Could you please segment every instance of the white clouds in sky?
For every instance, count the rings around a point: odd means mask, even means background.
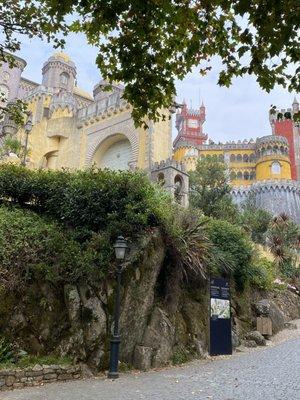
[[[205,77],[200,76],[196,70],[191,73],[182,81],[176,83],[178,103],[185,99],[188,105],[192,104],[194,108],[200,106],[200,100],[204,102],[207,116],[204,130],[214,141],[241,140],[245,138],[249,139],[264,135],[271,134],[268,118],[268,111],[271,104],[275,104],[279,108],[287,108],[291,106],[295,94],[276,86],[269,94],[260,89],[253,76],[247,76],[235,79],[230,89],[217,86],[219,63],[215,61],[211,72]],[[92,92],[93,87],[100,79],[100,74],[95,64],[97,49],[87,44],[85,37],[81,34],[73,34],[68,36],[65,51],[77,65],[77,83],[83,89]],[[30,40],[23,37],[21,50],[18,55],[24,58],[28,64],[22,76],[41,83],[41,71],[43,63],[47,60],[54,51],[51,45],[36,39]]]

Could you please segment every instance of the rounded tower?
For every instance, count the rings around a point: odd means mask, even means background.
[[[257,139],[256,144],[256,181],[277,180],[292,180],[291,171],[291,165],[289,155],[289,148],[288,141],[285,137],[274,135],[269,135]]]
[[[18,94],[21,77],[22,72],[26,66],[26,61],[14,55],[7,55],[7,57],[11,57],[14,59],[14,64],[15,65],[11,66],[8,58],[6,61],[0,64],[0,91],[4,98],[6,102],[13,101],[18,98]]]
[[[76,67],[74,63],[69,56],[61,52],[59,52],[52,55],[43,66],[42,73],[43,77],[42,81],[42,85],[46,87],[50,87],[58,90],[63,90],[67,92],[72,92],[75,85],[76,75]]]

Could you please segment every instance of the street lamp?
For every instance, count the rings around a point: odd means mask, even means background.
[[[119,377],[118,370],[119,355],[120,337],[119,327],[120,305],[120,291],[121,285],[122,265],[122,261],[124,260],[127,248],[128,248],[127,242],[122,235],[118,237],[114,245],[115,253],[116,258],[118,263],[116,271],[117,286],[116,291],[115,303],[114,318],[114,325],[113,334],[110,343],[110,363],[109,367],[108,378],[115,379]]]
[[[21,163],[22,166],[26,166],[26,159],[28,143],[28,139],[29,133],[31,132],[33,125],[32,120],[32,116],[31,112],[28,116],[27,120],[24,127],[25,131],[25,135],[26,135],[25,139],[25,143],[24,154],[23,159]]]

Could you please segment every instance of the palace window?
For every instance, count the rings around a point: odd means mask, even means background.
[[[276,161],[272,163],[271,166],[271,172],[272,174],[276,174],[277,175],[281,173],[281,166],[279,162]]]
[[[69,75],[65,72],[63,72],[60,76],[60,83],[66,86],[68,83],[69,79]]]

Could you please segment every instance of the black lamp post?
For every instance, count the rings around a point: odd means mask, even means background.
[[[109,367],[108,378],[115,379],[119,377],[118,371],[119,353],[119,349],[121,340],[120,336],[119,327],[120,305],[120,291],[121,283],[122,265],[122,261],[124,260],[127,248],[128,248],[127,243],[123,236],[119,236],[116,241],[114,245],[115,253],[118,263],[116,271],[117,284],[116,293],[115,303],[114,318],[114,328],[112,337],[110,343],[110,363]]]
[[[24,127],[25,131],[25,135],[26,135],[25,139],[24,154],[23,159],[21,163],[22,166],[26,166],[26,158],[27,154],[28,140],[29,133],[31,132],[33,126],[32,121],[32,116],[30,113],[29,115],[26,122]]]

